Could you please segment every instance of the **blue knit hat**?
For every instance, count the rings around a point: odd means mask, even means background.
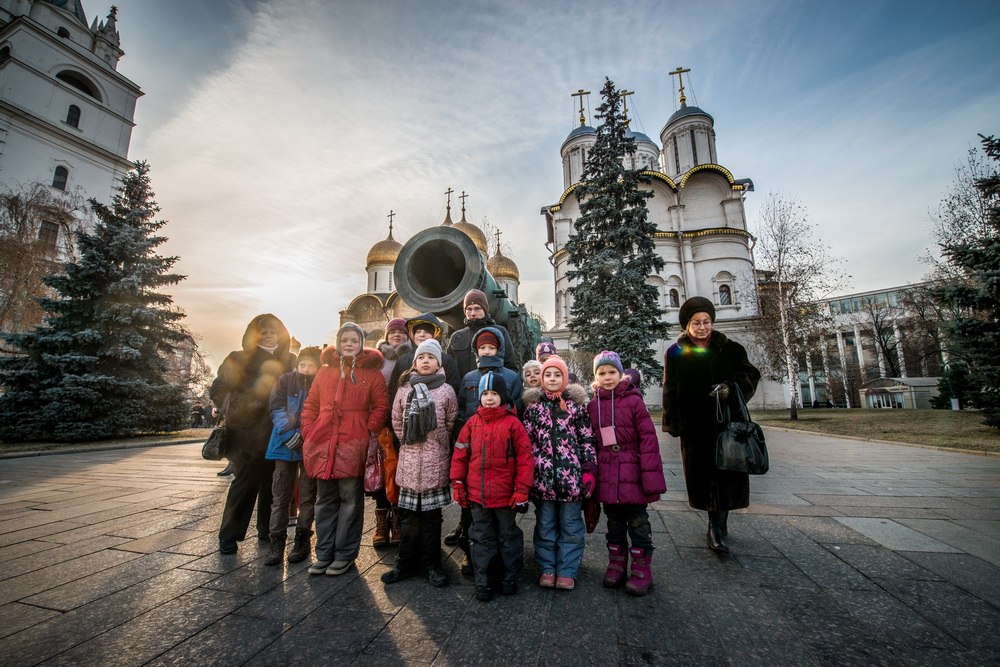
[[[598,368],[603,365],[613,365],[618,371],[618,372],[624,375],[624,369],[619,355],[615,351],[604,350],[594,357],[593,367],[594,373],[596,374]]]
[[[491,371],[486,373],[481,376],[478,387],[480,399],[482,395],[485,391],[494,391],[500,395],[501,405],[507,405],[511,403],[506,383],[502,375]]]

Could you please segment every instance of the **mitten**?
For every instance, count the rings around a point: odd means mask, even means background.
[[[585,472],[582,476],[582,489],[584,497],[588,498],[592,496],[596,488],[596,478],[593,473]]]
[[[452,480],[452,495],[455,502],[459,504],[460,507],[465,508],[469,506],[467,490],[465,485],[462,481],[456,480]]]
[[[528,507],[528,495],[525,493],[515,491],[511,499],[510,506],[513,509],[518,512],[526,512]]]

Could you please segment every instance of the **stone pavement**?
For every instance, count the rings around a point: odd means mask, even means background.
[[[687,507],[676,442],[663,435],[662,450],[671,491],[653,508],[656,589],[644,599],[601,588],[605,551],[601,532],[590,535],[577,591],[567,593],[536,588],[537,571],[530,557],[531,512],[523,518],[528,555],[520,594],[485,604],[474,601],[474,586],[457,572],[458,554],[447,550],[451,586],[436,590],[417,578],[385,589],[378,578],[392,563],[395,550],[363,546],[357,570],[340,577],[308,576],[307,562],[279,568],[262,565],[263,545],[250,538],[233,557],[218,555],[216,532],[228,481],[214,476],[221,464],[202,461],[193,444],[0,460],[0,665],[415,664],[455,665],[666,664],[996,664],[1000,658],[1000,458],[767,430],[773,467],[767,476],[752,480],[752,507],[730,517],[732,555],[720,558],[705,548],[705,516]],[[457,507],[447,510],[445,529],[456,523]]]

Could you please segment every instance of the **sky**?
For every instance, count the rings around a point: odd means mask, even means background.
[[[331,340],[343,308],[365,289],[364,259],[369,247],[386,236],[389,210],[395,211],[394,237],[401,241],[444,218],[446,190],[467,191],[468,220],[502,229],[503,250],[520,267],[520,299],[551,322],[554,298],[542,206],[556,202],[563,190],[559,147],[578,121],[571,92],[590,89],[589,109],[596,109],[605,76],[629,91],[633,128],[655,139],[677,105],[675,67],[689,68],[688,101],[714,116],[719,162],[739,178],[751,178],[757,189],[746,196],[747,223],[753,232],[757,210],[771,192],[803,203],[818,234],[851,276],[846,292],[890,287],[920,280],[927,268],[919,258],[931,244],[931,217],[978,134],[1000,134],[1000,16],[992,2],[746,0],[710,2],[655,0],[452,2],[429,0],[171,0],[115,0],[124,57],[118,70],[141,87],[129,158],[148,161],[168,241],[163,251],[181,257],[176,268],[188,278],[170,291],[214,368],[239,342],[245,326],[258,312],[274,312],[305,345]],[[110,6],[84,0],[88,18],[104,17]]]

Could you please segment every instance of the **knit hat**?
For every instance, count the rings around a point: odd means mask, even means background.
[[[630,384],[636,387],[641,387],[641,375],[638,369],[631,368],[625,369],[624,376],[629,380]]]
[[[593,368],[595,375],[599,367],[603,365],[611,365],[617,369],[620,374],[624,375],[624,369],[619,355],[613,351],[605,350],[596,355],[593,362]]]
[[[536,359],[541,360],[541,356],[549,356],[558,354],[555,344],[549,341],[543,341],[538,344],[535,349]]]
[[[425,328],[430,330],[435,339],[440,340],[442,333],[442,325],[440,320],[431,313],[425,313],[409,319],[405,321],[405,329],[412,340],[414,330],[421,328]]]
[[[489,307],[486,295],[483,291],[476,289],[471,289],[466,294],[463,300],[463,310],[471,304],[476,304],[481,306],[486,314],[489,315]]]
[[[440,343],[435,339],[429,339],[419,344],[414,353],[414,362],[420,354],[432,354],[437,360],[439,367],[442,365],[442,349]]]
[[[360,346],[363,347],[366,339],[365,333],[359,325],[353,322],[347,322],[339,328],[336,334],[335,345],[338,354],[342,355],[341,342],[342,334],[346,331],[353,331],[358,334]]]
[[[534,359],[530,359],[524,363],[522,367],[522,374],[530,368],[536,367],[541,369],[542,365],[540,362]]]
[[[679,322],[681,329],[686,329],[689,321],[697,313],[702,312],[707,313],[714,324],[716,317],[716,313],[715,308],[711,301],[704,297],[696,296],[688,299],[681,305],[679,312]]]
[[[393,331],[399,331],[405,334],[407,333],[406,319],[400,318],[395,318],[386,323],[384,332],[386,336]]]
[[[543,379],[546,369],[555,367],[560,370],[562,374],[562,385],[559,390],[560,392],[566,389],[569,381],[569,372],[566,364],[559,356],[555,355],[548,358],[542,365],[542,369]]]
[[[477,333],[473,340],[474,348],[477,352],[480,347],[485,344],[491,344],[499,351],[501,348],[500,341],[494,332],[490,329],[486,328]]]
[[[481,376],[478,387],[480,398],[485,391],[494,391],[500,395],[501,405],[507,405],[511,403],[507,386],[502,374],[494,372],[487,372]]]
[[[299,353],[296,361],[296,365],[304,361],[313,361],[318,368],[322,365],[320,358],[321,352],[320,347],[307,347],[302,349]]]

